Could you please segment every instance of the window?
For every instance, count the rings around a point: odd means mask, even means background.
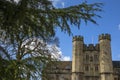
[[[89,61],[89,55],[86,55],[86,61]]]
[[[97,77],[95,77],[95,80],[99,80],[99,78]]]
[[[89,71],[89,68],[87,64],[85,67],[85,71]]]
[[[71,70],[71,68],[68,64],[65,68],[67,70]]]
[[[95,66],[95,71],[98,71],[98,65]]]
[[[93,57],[91,55],[90,60],[90,62],[93,62]]]
[[[119,80],[116,78],[114,78],[114,80]]]
[[[94,55],[94,60],[96,61],[100,60],[99,59],[98,55]]]
[[[89,80],[89,77],[87,76],[86,75],[85,80]]]

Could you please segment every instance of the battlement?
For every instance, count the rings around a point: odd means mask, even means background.
[[[72,40],[73,41],[83,41],[83,36],[74,36]]]
[[[99,51],[99,44],[93,45],[95,44],[87,44],[89,45],[84,44],[84,51],[93,51],[94,50]]]
[[[99,35],[99,41],[102,40],[107,39],[111,41],[111,37],[110,34],[103,34]]]

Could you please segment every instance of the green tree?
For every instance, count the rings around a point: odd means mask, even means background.
[[[22,40],[22,39],[19,40],[23,43],[20,44],[16,42],[16,44],[14,44],[14,45],[8,42],[1,41],[0,46],[1,44],[0,49],[0,62],[1,60],[0,67],[0,77],[1,75],[0,79],[3,80],[35,80],[33,79],[37,80],[40,80],[42,75],[43,75],[42,72],[45,67],[49,62],[49,64],[54,63],[51,61],[55,61],[58,60],[59,56],[58,52],[57,51],[56,47],[53,47],[56,45],[51,45],[47,46],[49,45],[47,44],[42,40],[38,38],[31,38],[27,39],[23,41]],[[52,59],[51,57],[52,55]]]
[[[100,7],[101,3],[88,4],[86,3],[85,2],[75,6],[71,6],[66,8],[56,8],[53,6],[51,1],[47,0],[19,0],[19,2],[17,3],[13,0],[0,0],[0,29],[5,31],[4,34],[8,39],[8,37],[12,40],[10,41],[16,40],[17,37],[18,36],[13,34],[20,34],[20,31],[23,35],[31,37],[32,36],[38,36],[44,38],[48,37],[49,36],[55,36],[55,30],[58,26],[62,31],[68,32],[66,33],[71,34],[71,32],[70,25],[74,25],[78,27],[80,26],[80,23],[83,19],[86,23],[88,21],[92,22],[96,24],[96,22],[94,19],[94,17],[101,17],[98,15],[94,13],[97,11],[101,11]]]
[[[88,4],[84,2],[78,5],[64,8],[55,8],[50,0],[18,0],[20,1],[16,2],[13,0],[0,0],[0,46],[1,44],[0,61],[3,63],[0,63],[0,76],[2,76],[1,80],[10,80],[8,79],[15,80],[22,80],[37,79],[39,75],[41,78],[41,74],[43,69],[46,65],[47,64],[51,62],[51,58],[47,56],[52,53],[48,51],[51,51],[47,48],[47,44],[49,43],[50,43],[50,45],[55,38],[56,27],[57,28],[61,29],[61,31],[66,32],[70,35],[72,34],[71,30],[70,25],[74,25],[79,28],[82,20],[86,22],[86,23],[89,21],[95,24],[97,24],[95,20],[94,21],[94,17],[101,17],[95,13],[97,12],[95,11],[101,11],[101,3]],[[32,43],[37,44],[32,47],[31,44],[34,44]],[[44,40],[42,41],[45,43],[41,43],[39,40]]]

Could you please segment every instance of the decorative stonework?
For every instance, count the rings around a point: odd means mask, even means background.
[[[99,44],[93,45],[95,44],[90,44],[88,45],[84,44],[84,46],[83,50],[86,51],[99,51]]]

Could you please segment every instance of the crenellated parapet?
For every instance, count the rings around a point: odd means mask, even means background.
[[[98,51],[99,51],[99,44],[93,45],[95,44],[87,44],[89,45],[84,44],[84,49],[83,47],[84,51],[95,51],[93,50]]]
[[[111,35],[109,34],[102,34],[100,35],[99,36],[99,42],[101,40],[105,40],[106,39],[111,41]]]
[[[74,36],[72,40],[73,41],[83,41],[83,39],[84,41],[83,36]]]

